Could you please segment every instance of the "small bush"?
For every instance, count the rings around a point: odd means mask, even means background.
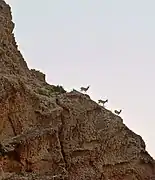
[[[45,74],[42,72],[38,70],[32,69],[31,68],[31,73],[39,80],[44,82],[45,80]]]
[[[65,93],[66,93],[66,92],[62,86],[56,85],[58,86],[53,86],[53,88],[54,92]]]
[[[57,93],[61,93],[59,94],[63,93],[67,93],[66,92],[63,87],[58,85],[56,86],[53,85],[53,86],[48,87],[44,88],[40,88],[37,90],[37,94],[38,93],[42,95],[48,96],[52,96],[52,94]]]
[[[37,93],[38,93],[42,95],[48,96],[49,95],[48,90],[47,90],[43,88],[39,88],[38,90],[37,88]]]

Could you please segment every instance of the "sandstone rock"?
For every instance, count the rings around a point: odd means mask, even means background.
[[[4,1],[0,0],[0,92],[0,134],[1,146],[0,151],[5,152],[5,156],[1,152],[1,160],[6,179],[13,180],[29,180],[38,179],[51,180],[55,179],[78,180],[146,180],[153,179],[155,175],[155,161],[148,153],[145,148],[145,144],[141,137],[133,132],[124,124],[122,119],[103,107],[100,106],[87,95],[81,93],[75,90],[71,92],[59,91],[59,88],[46,83],[44,74],[35,70],[29,70],[20,52],[18,51],[14,36],[12,32],[14,27],[9,6]]]

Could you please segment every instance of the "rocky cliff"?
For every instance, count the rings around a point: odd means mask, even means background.
[[[17,47],[13,33],[14,24],[12,20],[10,8],[3,0],[0,0],[0,143],[0,161],[4,172],[6,179],[15,180],[19,180],[46,179],[50,180],[54,179],[79,180],[137,180],[152,179],[155,172],[155,162],[145,149],[145,144],[141,137],[133,132],[124,124],[122,119],[95,102],[87,95],[75,91],[69,92],[65,92],[62,87],[50,85],[46,83],[44,74],[35,70],[29,70],[27,65]]]

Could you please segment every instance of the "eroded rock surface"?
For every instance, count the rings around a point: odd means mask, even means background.
[[[87,95],[82,94],[77,91],[67,93],[52,85],[46,83],[44,74],[35,70],[29,70],[20,52],[18,51],[14,36],[12,32],[14,27],[9,6],[4,1],[0,0],[0,139],[2,146],[0,149],[1,155],[1,162],[3,162],[3,169],[5,173],[6,179],[15,180],[28,180],[39,179],[50,180],[54,179],[79,180],[146,180],[152,179],[155,172],[154,159],[149,155],[145,149],[145,144],[141,137],[127,128],[120,117],[115,115],[111,112],[100,106]]]

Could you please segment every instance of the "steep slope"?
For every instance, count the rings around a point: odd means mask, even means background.
[[[111,112],[100,106],[88,96],[75,91],[67,93],[62,88],[47,84],[45,80],[45,75],[38,71],[28,69],[27,65],[17,47],[14,36],[12,32],[14,27],[9,6],[4,1],[0,0],[0,57],[0,138],[2,146],[0,146],[1,158],[6,179],[15,180],[47,179],[86,180],[137,180],[152,179],[155,172],[154,159],[149,155],[145,149],[145,144],[141,137],[127,128],[120,117],[115,115]]]

